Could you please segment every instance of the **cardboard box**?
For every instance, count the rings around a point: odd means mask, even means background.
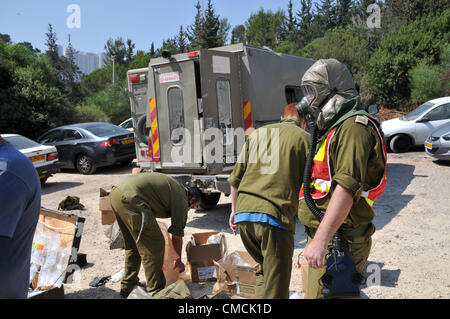
[[[213,290],[214,293],[218,292],[223,290],[230,294],[246,298],[256,298],[256,273],[259,267],[255,260],[245,251],[235,251],[245,263],[249,264],[251,266],[244,266],[231,264],[226,262],[222,259],[215,263],[217,276],[217,282]]]
[[[100,188],[99,209],[101,213],[101,217],[102,225],[112,225],[115,221],[115,216],[112,210],[110,203],[109,195],[109,191],[106,190],[102,188]]]
[[[306,297],[307,292],[308,280],[308,274],[309,266],[306,260],[303,255],[303,250],[301,250],[298,256],[297,263],[297,267],[301,270],[302,286],[302,291]]]
[[[59,211],[50,210],[42,207],[40,210],[39,222],[44,225],[43,231],[56,231],[60,233],[61,239],[61,247],[66,248],[70,247],[71,251],[63,283],[71,283],[73,273],[80,268],[77,264],[78,252],[80,244],[85,218]],[[29,299],[59,299],[64,298],[64,288],[62,284],[60,287],[48,287],[48,289],[40,289],[39,291],[35,291],[29,295]],[[32,288],[36,288],[38,278],[37,274],[32,283]]]
[[[189,241],[186,246],[186,254],[192,282],[202,282],[216,280],[216,268],[214,262],[220,260],[224,254],[226,245],[223,238],[221,244],[206,244],[209,237],[213,235],[219,234],[219,232],[207,232],[203,233],[196,233],[192,235],[196,245],[192,245]]]

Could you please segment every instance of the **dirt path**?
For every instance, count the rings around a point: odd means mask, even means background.
[[[448,217],[450,204],[450,165],[434,161],[419,150],[403,154],[389,154],[388,177],[387,189],[374,205],[377,216],[375,220],[377,231],[374,236],[375,245],[370,255],[366,274],[369,278],[369,285],[362,288],[362,298],[450,298],[450,221]],[[94,277],[116,274],[123,267],[124,257],[123,250],[110,250],[98,210],[99,187],[109,189],[113,183],[132,171],[130,166],[116,166],[98,169],[96,175],[86,176],[78,174],[73,171],[65,171],[50,178],[43,188],[42,206],[52,209],[57,209],[59,202],[69,195],[80,197],[87,210],[79,212],[86,220],[80,247],[80,252],[87,254],[88,264],[81,272],[76,284],[65,285],[66,298],[119,298],[120,283],[108,282],[105,286],[97,288],[88,287]],[[230,208],[229,198],[222,196],[217,208],[209,212],[190,210],[185,231],[185,241],[192,233],[221,230],[225,233],[229,252],[237,250],[245,250],[239,236],[234,236],[228,228],[228,216]],[[302,225],[297,222],[297,227],[291,284],[290,289],[298,292],[301,288],[301,279],[300,270],[295,267],[297,255],[307,242]],[[209,286],[205,286],[203,290],[207,291]],[[141,271],[141,280],[145,279]],[[183,261],[186,258],[183,250]]]

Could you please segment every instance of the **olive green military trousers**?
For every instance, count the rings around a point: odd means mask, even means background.
[[[346,231],[342,232],[343,236],[347,241],[349,246],[349,252],[355,262],[356,270],[362,274],[370,253],[370,250],[372,245],[372,241],[371,237],[375,230],[374,224],[367,224],[359,227],[352,231]],[[323,297],[322,291],[323,287],[319,284],[319,280],[325,273],[325,269],[318,269],[308,268],[308,278],[306,299],[322,299]],[[309,244],[312,240],[311,236],[314,236],[316,229],[309,229],[309,234],[307,230],[308,237],[307,244]]]
[[[247,222],[239,222],[238,225],[242,242],[248,252],[255,261],[259,263],[259,268],[256,274],[256,292],[257,298],[264,299],[289,299],[289,289],[292,266],[292,261],[294,246],[294,237],[292,233],[286,230],[263,223]]]
[[[165,242],[163,235],[155,218],[151,212],[140,212],[126,201],[119,189],[113,188],[110,193],[110,203],[123,236],[125,245],[125,273],[121,283],[121,289],[129,293],[139,281],[138,274],[142,262],[146,279],[146,290],[149,292],[155,292],[164,288],[166,283],[163,269]]]

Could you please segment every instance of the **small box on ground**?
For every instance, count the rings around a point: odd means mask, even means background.
[[[109,191],[106,190],[102,188],[100,188],[99,209],[101,213],[101,217],[102,225],[111,225],[113,224],[115,220],[115,216],[112,210],[110,203],[109,195]]]
[[[192,234],[192,238],[195,244],[195,246],[191,241],[186,244],[186,253],[192,282],[203,282],[212,280],[216,280],[216,268],[213,262],[219,260],[223,257],[226,250],[225,236],[220,237],[220,243],[215,243],[211,244],[207,243],[208,239],[212,236],[220,234],[217,232],[206,232],[204,233],[198,233]]]
[[[28,295],[28,299],[59,299],[64,298],[64,288],[63,283],[71,283],[73,273],[80,268],[77,263],[78,254],[85,218],[59,211],[41,208],[39,220],[33,242],[31,262],[31,290]]]
[[[244,251],[236,251],[215,263],[217,276],[217,282],[213,290],[214,294],[220,291],[225,291],[229,294],[246,298],[256,298],[256,273],[258,270],[258,263],[252,258],[248,252]]]

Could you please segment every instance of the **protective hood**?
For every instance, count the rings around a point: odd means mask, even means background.
[[[314,91],[314,93],[309,95],[314,96],[309,106],[311,114],[317,119],[318,130],[322,130],[330,125],[330,121],[334,119],[337,114],[342,113],[341,107],[344,100],[352,97],[358,95],[353,78],[348,69],[345,65],[335,59],[321,59],[314,63],[304,74],[301,85],[304,90],[309,92]],[[334,88],[338,92],[321,107],[322,102],[330,95]]]

